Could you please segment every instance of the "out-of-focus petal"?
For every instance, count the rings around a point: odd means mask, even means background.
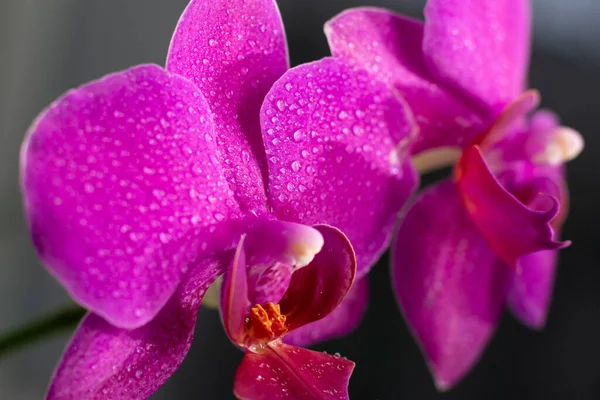
[[[392,281],[398,301],[406,319],[423,351],[438,387],[444,390],[456,384],[476,363],[500,319],[506,298],[511,270],[497,258],[466,212],[452,182],[446,181],[424,192],[408,212],[400,227],[393,246]]]
[[[225,180],[215,150],[213,122],[209,108],[202,95],[193,84],[154,65],[144,65],[111,75],[69,92],[54,103],[35,120],[23,145],[21,156],[21,176],[25,207],[34,243],[43,261],[79,303],[119,327],[136,328],[151,320],[173,293],[190,264],[200,255],[219,250],[215,230],[216,224],[226,223],[240,213]]]
[[[498,256],[506,263],[512,267],[516,267],[517,259],[521,256],[539,251],[557,249],[569,244],[553,241],[553,231],[550,223],[557,214],[560,206],[558,199],[547,193],[536,193],[536,202],[544,207],[530,208],[504,189],[491,172],[485,162],[478,146],[470,146],[464,150],[463,155],[457,166],[455,179],[459,194],[468,213],[476,226]]]
[[[223,290],[222,311],[223,324],[228,337],[235,343],[242,343],[244,338],[245,330],[244,326],[249,304],[248,299],[248,286],[246,270],[246,258],[244,246],[245,235],[240,240],[231,263],[230,267],[224,277],[222,286]]]
[[[547,250],[533,253],[521,257],[518,261],[516,269],[508,299],[508,304],[513,315],[521,321],[525,325],[533,329],[541,329],[545,326],[547,316],[551,301],[558,256],[558,252],[553,250]]]
[[[247,352],[236,373],[234,389],[234,393],[239,400],[268,400],[291,399],[314,400],[348,400],[348,383],[355,365],[352,361],[340,357],[291,346],[281,343],[276,343],[266,347],[264,353],[259,354]]]
[[[333,56],[344,58],[354,65],[367,70],[396,90],[409,104],[419,128],[419,134],[414,140],[412,152],[417,153],[434,147],[447,146],[460,146],[467,143],[485,128],[488,111],[468,98],[441,85],[431,76],[425,63],[422,47],[423,37],[423,23],[394,13],[384,9],[362,7],[345,11],[326,23],[325,30]]]
[[[208,285],[224,269],[218,260],[206,260],[192,272],[190,277],[153,320],[144,326],[131,331],[114,327],[97,315],[89,314],[82,322],[67,348],[55,373],[47,396],[47,400],[78,400],[91,399],[118,400],[127,399],[132,400],[148,398],[171,376],[180,365],[188,351],[192,341],[197,312],[200,305],[202,296]]]
[[[355,281],[344,299],[333,312],[324,318],[301,327],[283,337],[284,342],[292,345],[306,347],[316,343],[346,335],[356,328],[360,322],[367,308],[369,287],[368,289],[368,278],[365,276],[359,280]]]
[[[383,83],[373,79],[366,71],[356,71],[341,60],[326,58],[320,61],[300,66],[289,71],[276,82],[266,98],[261,111],[261,120],[269,167],[269,199],[277,218],[309,224],[327,223],[341,229],[351,240],[357,255],[359,276],[364,275],[388,245],[396,215],[416,185],[416,175],[406,157],[414,127],[404,105],[398,101]]]
[[[323,235],[324,241],[323,249],[316,255],[310,264],[294,272],[288,288],[280,302],[281,314],[286,315],[286,326],[290,332],[294,329],[318,320],[327,316],[338,306],[348,292],[353,282],[356,271],[356,261],[354,252],[348,238],[338,229],[325,225],[316,225],[315,228]]]
[[[482,103],[495,108],[504,106],[518,95],[525,88],[530,44],[530,25],[531,21],[529,0],[497,0],[491,1],[469,0],[429,0],[424,10],[425,22],[423,49],[430,71],[439,79],[471,95]]]
[[[182,15],[172,39],[167,60],[167,69],[193,81],[206,97],[214,115],[218,146],[226,171],[226,177],[243,209],[265,209],[266,163],[260,132],[259,111],[264,97],[271,86],[288,68],[287,50],[284,30],[278,8],[274,0],[192,0]]]

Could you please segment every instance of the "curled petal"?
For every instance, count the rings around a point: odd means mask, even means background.
[[[286,325],[290,332],[294,329],[326,317],[338,306],[348,292],[353,282],[356,271],[356,261],[353,249],[347,237],[338,229],[325,225],[316,225],[315,228],[323,235],[324,241],[323,249],[316,255],[310,264],[294,272],[288,288],[280,301],[281,313],[287,317]]]
[[[266,98],[261,111],[261,120],[269,167],[269,198],[275,215],[280,219],[311,225],[325,223],[341,229],[351,240],[357,255],[359,276],[364,275],[388,245],[396,215],[416,185],[416,175],[406,158],[414,126],[403,104],[397,100],[384,84],[375,80],[365,71],[356,71],[341,60],[326,58],[320,61],[300,66],[289,71],[276,82]]]
[[[471,95],[482,103],[494,108],[502,107],[518,95],[524,88],[529,57],[530,39],[530,5],[528,0],[499,0],[491,1],[469,0],[429,0],[425,8],[425,25],[423,49],[430,71],[439,79]]]
[[[263,184],[266,180],[266,162],[260,132],[259,109],[265,95],[275,80],[289,68],[284,29],[275,0],[192,0],[182,15],[172,39],[167,60],[167,69],[193,81],[206,97],[214,115],[220,155],[225,161],[227,179],[242,207],[248,209],[265,209],[265,193]]]
[[[365,276],[359,280],[355,281],[350,290],[343,300],[329,315],[322,319],[303,326],[284,336],[284,342],[292,345],[306,347],[324,341],[340,337],[348,334],[357,327],[366,311],[368,302],[368,278]]]
[[[423,23],[383,9],[367,7],[346,10],[326,23],[325,30],[331,51],[334,56],[343,58],[352,64],[367,70],[392,88],[408,102],[419,128],[419,134],[414,140],[411,151],[416,154],[434,147],[447,146],[460,146],[466,144],[485,128],[488,111],[466,97],[449,89],[439,82],[429,73],[423,54],[422,46],[423,38]]]
[[[197,312],[204,292],[210,283],[223,270],[222,263],[216,260],[205,260],[201,265],[197,266],[185,283],[151,322],[132,331],[114,327],[95,314],[88,314],[79,326],[65,352],[52,380],[47,397],[48,400],[117,399],[141,400],[149,398],[178,368],[186,355],[192,342]]]
[[[287,345],[279,342],[269,345],[262,354],[247,352],[236,373],[234,389],[234,393],[239,400],[268,400],[291,399],[316,400],[348,400],[348,383],[355,364],[344,358]]]
[[[448,389],[464,377],[477,361],[490,338],[501,316],[507,294],[510,269],[497,258],[464,209],[452,181],[446,181],[424,192],[408,212],[400,227],[393,246],[392,263],[392,283],[400,306],[426,358],[439,390]]]
[[[528,207],[503,188],[488,168],[478,147],[470,146],[464,151],[456,171],[456,183],[460,196],[467,211],[473,221],[494,251],[503,261],[512,267],[516,267],[517,259],[521,256],[543,250],[551,250],[564,247],[569,244],[553,241],[553,232],[550,223],[557,214],[559,209],[559,202],[554,196],[539,192],[540,200],[547,206],[541,211]]]
[[[249,304],[248,297],[248,286],[246,270],[246,259],[244,247],[245,235],[240,240],[231,263],[230,267],[225,275],[222,285],[223,290],[222,305],[222,317],[225,330],[229,338],[235,343],[242,343],[245,332],[244,325],[247,314]]]
[[[239,215],[239,209],[222,175],[213,140],[214,127],[209,106],[193,84],[154,65],[143,65],[108,76],[69,92],[54,103],[35,120],[22,147],[21,160],[21,176],[25,207],[34,243],[43,261],[79,303],[119,327],[136,328],[151,320],[174,292],[189,265],[200,255],[221,250],[215,229]]]

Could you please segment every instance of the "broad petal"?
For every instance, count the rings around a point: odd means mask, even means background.
[[[529,254],[520,258],[517,265],[508,299],[508,304],[513,315],[530,328],[539,330],[544,328],[551,301],[558,258],[558,251],[548,250]]]
[[[221,249],[214,232],[216,225],[238,217],[239,209],[225,181],[215,152],[214,127],[207,103],[193,84],[154,65],[144,65],[111,75],[69,92],[46,109],[34,122],[22,147],[21,160],[21,176],[25,207],[34,243],[43,261],[79,303],[119,327],[136,328],[151,320],[171,296],[191,262],[201,255]]]
[[[441,390],[448,389],[464,377],[479,359],[501,316],[507,294],[511,270],[497,258],[464,209],[452,181],[446,181],[425,191],[408,212],[397,234],[392,253],[392,281],[397,299],[406,319],[423,351],[434,377],[437,387]]]
[[[412,152],[417,153],[432,148],[444,146],[461,146],[467,143],[486,127],[488,111],[466,97],[438,83],[429,72],[425,62],[422,49],[423,35],[423,23],[397,14],[387,10],[368,7],[346,10],[326,23],[325,30],[333,56],[344,58],[354,65],[367,70],[391,87],[407,101],[419,126],[419,133],[412,146]]]
[[[415,186],[417,178],[406,158],[414,126],[405,108],[382,83],[374,80],[367,72],[354,70],[341,60],[326,58],[320,61],[293,68],[277,81],[267,96],[261,112],[261,120],[270,173],[269,198],[275,215],[280,219],[311,225],[325,223],[341,229],[350,239],[356,252],[360,277],[364,275],[388,245],[396,216]]]
[[[425,25],[423,49],[430,71],[439,79],[471,95],[482,103],[494,108],[501,108],[516,97],[525,88],[530,44],[530,6],[528,0],[499,0],[491,1],[469,0],[429,0],[425,8]]]
[[[467,211],[473,221],[499,258],[512,267],[516,267],[517,259],[522,256],[539,251],[558,249],[569,244],[553,241],[553,231],[550,223],[559,211],[559,201],[549,193],[537,193],[540,198],[538,204],[544,204],[543,209],[528,207],[501,186],[489,169],[485,162],[478,146],[470,146],[465,149],[456,169],[455,179],[460,196]]]
[[[263,354],[258,354],[247,352],[236,373],[234,389],[234,393],[239,400],[267,400],[290,399],[317,400],[347,400],[349,379],[356,364],[344,358],[291,346],[280,343],[268,346]]]
[[[205,260],[202,265],[197,267],[182,287],[152,321],[142,327],[131,331],[114,327],[95,314],[88,314],[79,327],[67,348],[55,373],[47,396],[47,400],[120,399],[141,400],[149,397],[177,370],[188,351],[192,341],[197,312],[200,305],[202,296],[210,283],[223,270],[221,262],[214,260]]]
[[[356,261],[353,249],[347,237],[338,229],[325,225],[318,225],[314,227],[323,235],[324,241],[323,249],[316,254],[312,262],[306,266],[294,272],[288,288],[280,302],[281,313],[287,317],[286,325],[290,331],[323,318],[330,314],[342,301],[352,285],[356,271]]]
[[[266,161],[260,132],[259,111],[263,98],[272,85],[288,68],[287,50],[284,30],[278,8],[274,0],[192,0],[182,15],[173,36],[167,59],[167,69],[193,81],[206,97],[214,114],[218,146],[220,157],[224,160],[227,180],[234,192],[243,209],[265,209],[265,187],[267,174]]]
[[[366,311],[368,302],[368,279],[366,276],[354,282],[350,290],[341,303],[337,306],[333,312],[324,318],[301,327],[286,335],[283,339],[285,343],[297,346],[305,347],[313,345],[313,344],[347,335],[357,327]]]
[[[222,285],[223,290],[222,303],[222,317],[225,330],[229,338],[235,343],[242,343],[244,338],[245,332],[244,324],[248,309],[249,304],[248,299],[248,286],[246,270],[246,259],[244,247],[245,235],[240,240],[231,263],[230,267],[224,277]]]

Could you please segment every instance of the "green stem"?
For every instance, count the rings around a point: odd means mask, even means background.
[[[76,305],[71,305],[53,314],[28,323],[10,332],[4,334],[0,334],[0,358],[11,352],[41,339],[76,326],[85,314],[86,310]]]

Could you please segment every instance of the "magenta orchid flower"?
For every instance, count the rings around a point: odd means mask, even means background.
[[[347,399],[347,383],[353,367],[351,361],[289,346],[305,345],[346,333],[354,328],[366,306],[366,281],[361,279],[389,243],[396,214],[417,182],[411,166],[401,157],[407,150],[396,143],[406,142],[414,127],[406,108],[381,83],[337,60],[327,59],[289,70],[284,30],[274,1],[192,0],[177,25],[168,54],[166,69],[155,65],[140,65],[70,90],[43,111],[30,128],[21,151],[21,175],[25,209],[35,247],[47,268],[66,288],[74,300],[89,310],[71,340],[53,377],[47,397],[51,399],[145,399],[155,392],[181,364],[191,345],[198,307],[208,286],[226,271],[221,310],[227,335],[247,352],[236,376],[235,393],[242,399],[284,398]]]
[[[535,90],[524,93],[530,41],[530,13],[528,1],[429,0],[425,9],[425,24],[382,9],[362,8],[346,11],[329,22],[325,29],[333,54],[369,72],[405,100],[412,110],[420,131],[412,145],[415,164],[422,171],[458,158],[452,179],[433,186],[416,198],[399,228],[393,248],[392,281],[399,304],[427,360],[438,388],[447,389],[459,381],[474,365],[491,337],[506,304],[517,318],[531,328],[539,329],[544,325],[550,301],[558,249],[568,244],[556,241],[566,214],[567,191],[562,165],[583,150],[583,140],[575,130],[559,126],[557,118],[550,112],[538,111],[531,118],[526,115],[538,105],[539,97]]]

